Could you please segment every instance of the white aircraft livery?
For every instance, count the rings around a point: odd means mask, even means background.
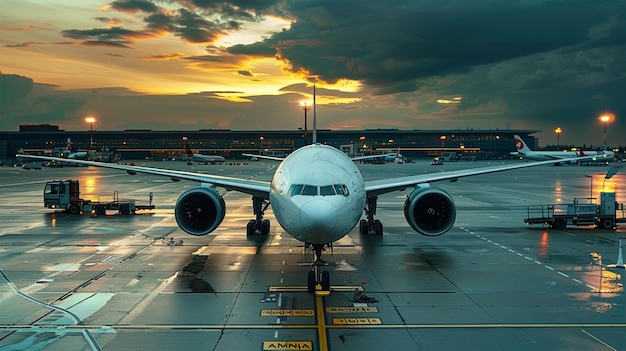
[[[219,226],[226,214],[226,203],[217,188],[245,193],[252,196],[254,218],[247,223],[247,235],[258,233],[266,236],[270,231],[270,221],[263,218],[265,210],[271,205],[277,221],[288,234],[312,248],[315,256],[308,278],[307,291],[330,290],[329,271],[323,271],[322,251],[347,234],[358,224],[361,234],[383,234],[383,224],[375,218],[378,196],[390,192],[408,189],[409,193],[404,203],[404,216],[409,226],[424,236],[438,236],[448,231],[455,222],[456,208],[451,196],[446,191],[430,185],[431,182],[447,180],[454,182],[457,178],[556,163],[552,160],[528,163],[519,163],[481,168],[409,176],[370,181],[365,181],[353,160],[337,148],[316,143],[299,148],[282,160],[270,182],[220,176],[191,172],[72,159],[72,163],[122,170],[132,175],[140,173],[170,177],[173,181],[186,180],[200,182],[199,186],[185,191],[176,202],[174,214],[179,227],[189,234],[199,236],[211,233]],[[52,157],[29,155],[16,155],[20,157],[59,161],[68,161]]]
[[[575,151],[532,151],[519,135],[514,135],[514,138],[517,152],[510,152],[511,155],[530,160],[535,160],[539,161],[548,160],[555,160],[572,158],[582,156],[587,156],[587,158],[598,157],[603,157],[610,158],[614,157],[614,152],[605,150],[606,151],[585,151],[581,150]]]
[[[198,153],[193,153],[189,144],[186,137],[184,139],[186,152],[188,159],[188,164],[191,164],[192,162],[208,164],[212,164],[221,163],[225,162],[225,157],[218,155],[205,155]]]

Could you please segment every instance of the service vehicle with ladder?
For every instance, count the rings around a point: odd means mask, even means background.
[[[134,200],[128,200],[120,201],[117,191],[113,194],[113,200],[103,202],[84,199],[80,198],[80,185],[78,180],[55,180],[47,183],[44,192],[44,203],[45,207],[53,209],[61,209],[72,214],[88,213],[95,212],[96,214],[103,215],[108,211],[117,211],[118,214],[127,215],[133,214],[138,210],[153,210],[155,207],[152,203],[152,193],[150,193],[150,205],[137,205]]]

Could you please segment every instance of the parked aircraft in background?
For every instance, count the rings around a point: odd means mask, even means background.
[[[514,135],[515,144],[518,152],[511,152],[510,154],[524,159],[540,161],[549,160],[559,160],[573,158],[587,156],[587,158],[600,157],[610,158],[614,157],[614,152],[606,150],[604,151],[585,151],[581,150],[575,151],[532,151],[519,135]]]
[[[186,153],[188,158],[187,164],[192,164],[193,162],[207,164],[212,164],[221,163],[225,162],[225,158],[223,156],[215,155],[204,155],[197,152],[193,153],[186,137],[184,137]]]
[[[69,159],[87,159],[88,155],[87,151],[81,152],[72,152],[72,148],[71,139],[67,137],[67,141],[66,150],[64,150],[64,154],[67,155],[68,160]]]
[[[390,153],[385,155],[383,158],[384,162],[391,163],[404,163],[404,157],[400,152],[400,148],[398,148],[398,151],[394,153]]]

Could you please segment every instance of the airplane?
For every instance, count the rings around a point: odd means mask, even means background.
[[[188,142],[186,137],[184,137],[186,153],[188,158],[187,164],[191,165],[194,162],[198,163],[211,164],[221,163],[225,162],[225,158],[223,156],[215,155],[205,155],[198,153],[193,153]]]
[[[72,152],[72,149],[71,138],[67,138],[67,144],[65,150],[61,150],[61,152],[64,156],[65,154],[68,159],[87,159],[88,155],[86,151],[81,152],[75,151],[77,152]]]
[[[270,182],[141,166],[123,165],[81,160],[70,161],[79,164],[121,170],[133,175],[140,173],[169,177],[173,181],[186,180],[200,182],[199,186],[187,190],[181,194],[175,205],[174,216],[179,227],[190,235],[200,236],[209,234],[218,228],[226,215],[226,202],[217,188],[245,193],[252,196],[253,213],[255,217],[247,222],[246,233],[249,237],[258,232],[262,235],[269,235],[271,222],[263,217],[270,204],[276,219],[285,232],[313,250],[314,258],[307,279],[307,291],[314,294],[318,291],[330,292],[330,273],[323,269],[325,262],[322,258],[322,252],[353,230],[358,225],[361,235],[383,235],[383,224],[376,216],[378,197],[384,194],[408,189],[409,193],[405,200],[403,208],[404,216],[409,226],[416,232],[429,237],[442,235],[452,228],[456,217],[456,207],[451,195],[441,188],[430,186],[434,182],[448,180],[454,182],[460,178],[556,163],[554,160],[512,164],[365,181],[355,162],[372,156],[351,158],[337,148],[318,143],[314,127],[312,144],[301,147],[283,158],[259,155],[250,156],[280,161]],[[19,154],[16,157],[32,158],[55,161],[60,159],[53,157]],[[315,102],[313,103],[314,125],[316,120]]]
[[[581,150],[575,151],[532,151],[519,135],[514,135],[515,144],[518,151],[516,152],[512,152],[509,154],[525,159],[538,161],[551,160],[559,160],[580,157],[587,156],[587,159],[594,157],[603,157],[610,158],[614,157],[614,152],[606,150],[604,151],[585,151]],[[569,159],[564,161],[570,161]]]
[[[338,149],[317,142],[300,148],[281,160],[270,182],[139,166],[124,165],[72,159],[72,163],[122,170],[132,175],[140,173],[169,177],[174,181],[187,180],[199,182],[201,185],[183,192],[175,204],[175,218],[180,228],[191,235],[200,236],[208,234],[218,228],[226,213],[226,203],[217,188],[245,193],[252,196],[254,218],[249,221],[246,228],[247,236],[258,232],[266,236],[270,231],[270,221],[262,218],[270,203],[278,223],[289,235],[313,248],[314,254],[313,268],[308,274],[307,289],[311,293],[317,290],[330,291],[329,271],[320,271],[324,265],[321,252],[332,247],[332,243],[344,237],[358,224],[360,233],[382,235],[383,223],[375,218],[378,196],[386,193],[408,189],[410,192],[404,203],[404,216],[410,227],[418,233],[427,236],[438,236],[447,232],[455,223],[456,209],[453,199],[445,190],[432,186],[431,183],[446,180],[455,181],[459,178],[549,164],[554,164],[554,160],[504,165],[368,181],[364,180],[354,161]],[[20,154],[19,157],[59,161],[68,160],[52,157]],[[280,158],[255,155],[262,158],[276,159]]]
[[[383,158],[384,162],[389,163],[404,163],[404,157],[400,152],[400,148],[397,149],[399,150],[395,153],[390,153],[386,154]]]

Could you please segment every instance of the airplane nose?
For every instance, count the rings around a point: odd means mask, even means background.
[[[335,204],[323,199],[313,199],[302,206],[300,213],[300,220],[302,227],[311,230],[321,230],[325,228],[334,228],[337,224],[337,209]]]

